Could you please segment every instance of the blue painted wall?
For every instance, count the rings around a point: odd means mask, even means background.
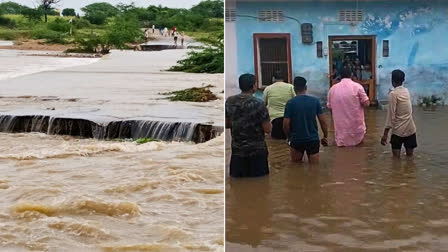
[[[284,11],[284,15],[299,19],[303,23],[312,23],[314,40],[313,45],[306,45],[301,43],[300,27],[296,21],[288,19],[281,23],[267,22],[261,22],[254,18],[242,17],[237,17],[236,24],[238,74],[248,73],[254,73],[254,64],[253,33],[291,33],[291,44],[293,76],[299,75],[303,76],[308,80],[310,93],[325,99],[329,86],[327,75],[329,66],[328,57],[318,58],[316,54],[316,48],[315,41],[323,41],[324,46],[328,46],[328,36],[335,35],[377,35],[377,100],[386,100],[388,91],[391,86],[390,79],[391,70],[398,68],[406,72],[406,84],[413,96],[414,102],[421,96],[436,94],[448,102],[448,2],[440,0],[430,1],[424,1],[409,0],[410,1],[357,2],[292,2],[274,3],[270,2],[260,3],[239,2],[236,7],[238,15],[246,15],[257,16],[259,10],[275,9]],[[344,9],[357,9],[364,10],[364,21],[354,26],[338,22],[338,11]],[[382,57],[382,39],[389,39],[390,57]]]

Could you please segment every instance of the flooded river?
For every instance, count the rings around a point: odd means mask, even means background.
[[[448,125],[448,109],[442,108],[434,112],[427,112],[415,107],[414,115],[418,130],[418,147],[414,161],[392,160],[390,146],[385,147],[379,144],[384,125],[385,111],[368,111],[366,115],[368,131],[366,140],[362,147],[354,148],[338,148],[333,145],[321,150],[321,163],[315,167],[305,164],[294,164],[290,162],[288,149],[284,141],[267,140],[270,153],[270,165],[271,173],[268,177],[249,179],[226,179],[226,251],[233,251],[420,251],[446,251],[448,244],[448,145],[445,129]]]
[[[224,187],[223,183],[224,137],[219,136],[205,143],[193,144],[192,127],[198,124],[222,126],[223,102],[223,75],[173,73],[164,71],[185,55],[186,50],[175,50],[156,52],[115,51],[100,60],[20,56],[14,51],[0,50],[0,57],[13,59],[8,66],[0,65],[0,132],[0,193],[0,251],[224,251]],[[209,103],[170,102],[161,93],[196,86],[210,83],[220,99]],[[99,140],[105,138],[135,138],[145,136],[183,141],[152,142],[140,145],[128,140]],[[48,133],[22,133],[23,129]],[[42,68],[31,69],[37,62],[44,64]],[[168,137],[165,129],[177,129]],[[73,134],[73,137],[53,134]],[[12,131],[20,133],[4,133]]]
[[[0,133],[0,191],[2,196],[0,200],[0,247],[10,251],[223,251],[223,147],[224,141],[222,136],[202,144],[154,142],[140,145],[134,143],[102,141],[32,133],[4,134]]]

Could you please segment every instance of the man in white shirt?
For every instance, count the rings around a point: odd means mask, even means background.
[[[403,83],[405,79],[405,75],[403,71],[399,70],[394,70],[392,73],[392,86],[395,88],[389,92],[389,104],[385,128],[383,136],[381,140],[381,144],[386,145],[388,137],[389,131],[392,130],[392,134],[390,142],[392,147],[393,156],[399,158],[401,153],[401,150],[403,143],[406,150],[406,155],[412,158],[414,150],[417,146],[416,133],[416,127],[412,115],[412,106],[411,97],[408,89],[403,86]]]

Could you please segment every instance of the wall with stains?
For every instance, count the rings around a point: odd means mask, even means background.
[[[406,74],[406,84],[413,96],[414,102],[421,96],[436,94],[448,102],[448,2],[443,0],[425,1],[408,0],[410,1],[358,2],[264,2],[236,2],[237,16],[235,34],[226,34],[226,36],[235,36],[237,43],[235,52],[226,51],[227,54],[232,53],[237,53],[237,75],[245,73],[254,73],[253,33],[290,33],[293,75],[302,75],[308,80],[310,93],[325,99],[329,86],[328,75],[329,61],[328,57],[317,58],[315,41],[323,41],[324,47],[328,47],[328,36],[335,35],[377,35],[377,100],[385,100],[390,86],[390,74],[393,69],[402,69]],[[259,10],[268,10],[270,9],[283,10],[284,15],[298,19],[301,23],[312,23],[314,40],[313,45],[306,45],[301,43],[300,26],[296,21],[287,18],[283,23],[261,22],[255,18],[242,16],[257,16]],[[364,11],[363,21],[355,25],[346,24],[338,22],[338,11],[343,9],[359,9]],[[233,76],[226,75],[235,85],[229,85],[227,91],[231,94],[238,91],[237,76]],[[389,40],[390,57],[382,57],[382,43],[384,39]]]

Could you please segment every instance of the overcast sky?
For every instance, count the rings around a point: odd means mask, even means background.
[[[61,1],[56,8],[60,9],[69,8],[73,8],[79,11],[79,9],[89,4],[97,2],[108,2],[114,5],[121,3],[130,3],[134,2],[136,6],[146,7],[150,5],[157,5],[161,4],[163,6],[175,8],[190,8],[194,5],[198,4],[202,0],[132,0],[73,0],[61,0]],[[11,1],[15,2],[32,7],[36,7],[39,0],[0,0],[0,2],[6,2]]]

